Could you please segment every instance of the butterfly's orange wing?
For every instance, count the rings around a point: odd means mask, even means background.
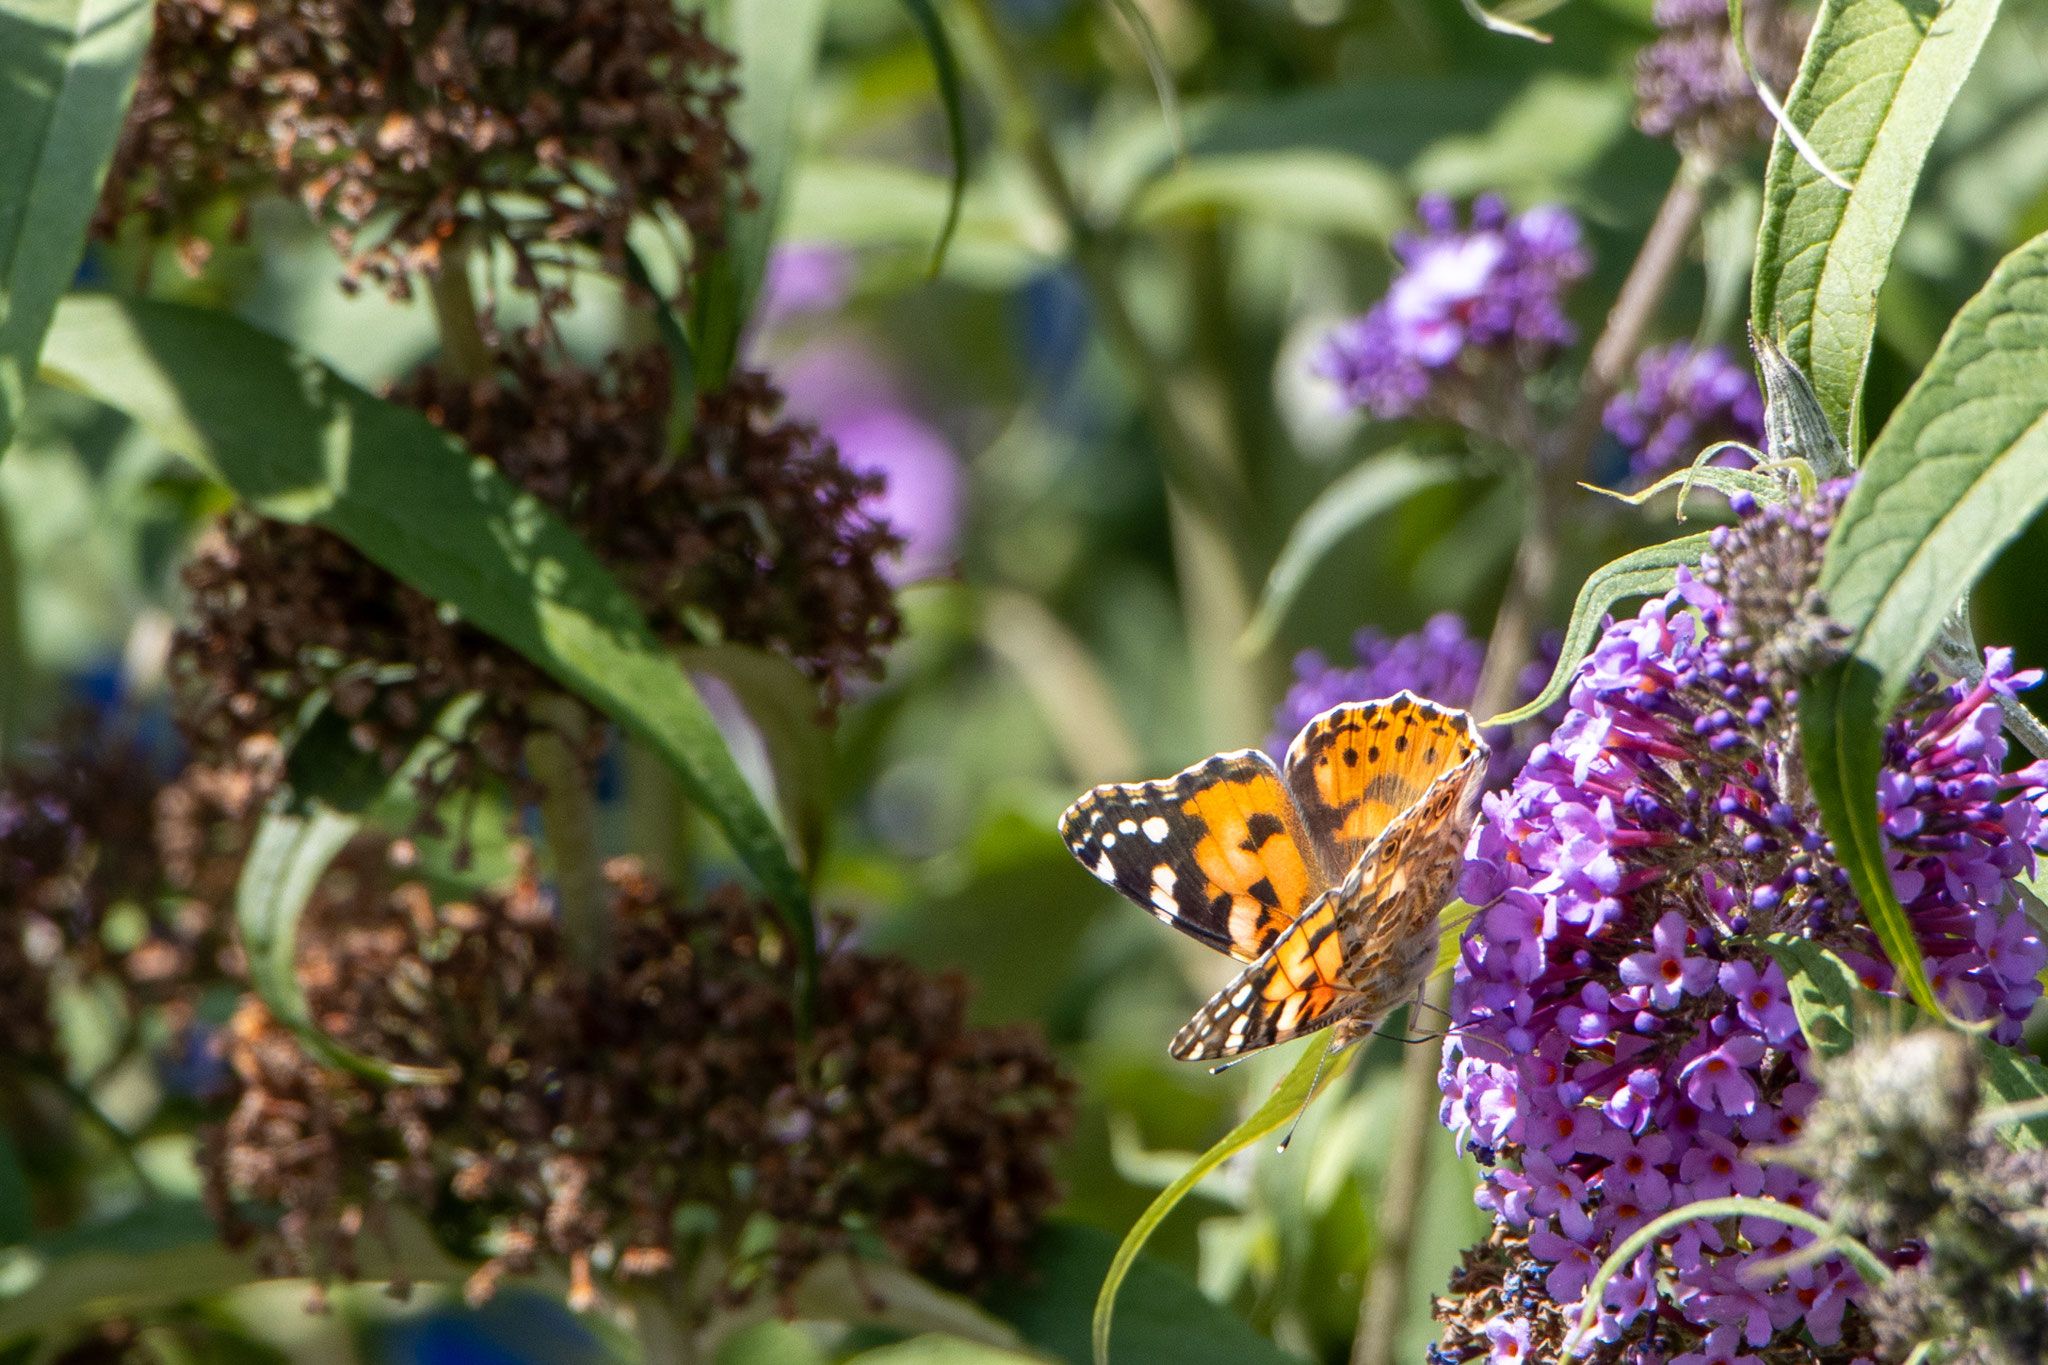
[[[1283,764],[1284,776],[1309,832],[1313,855],[1323,863],[1333,886],[1349,874],[1371,841],[1403,812],[1415,805],[1435,781],[1460,766],[1474,749],[1485,749],[1464,713],[1447,709],[1403,691],[1386,700],[1335,707],[1310,721],[1291,744]]]
[[[1292,924],[1308,902],[1334,883],[1309,856],[1301,818],[1272,761],[1261,752],[1249,750],[1219,755],[1164,781],[1096,787],[1063,814],[1060,831],[1072,853],[1088,870],[1158,918],[1241,961],[1255,961]]]
[[[1342,1022],[1355,1033],[1367,1030],[1417,990],[1436,958],[1439,914],[1454,892],[1464,844],[1475,815],[1488,751],[1467,717],[1403,694],[1388,701],[1338,708],[1311,722],[1290,750],[1288,772],[1314,781],[1314,806],[1304,801],[1304,820],[1325,837],[1317,856],[1339,856],[1349,840],[1369,827],[1368,839],[1340,884],[1310,904],[1299,919],[1181,1030],[1169,1049],[1177,1059],[1203,1060],[1246,1053]],[[1415,793],[1397,806],[1393,798],[1409,789]],[[1343,756],[1355,744],[1359,761]]]

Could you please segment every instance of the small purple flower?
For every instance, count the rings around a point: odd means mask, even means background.
[[[1758,1032],[1773,1046],[1782,1046],[1799,1032],[1798,1021],[1782,971],[1775,961],[1767,963],[1761,971],[1747,960],[1721,964],[1718,974],[1719,988],[1735,1001],[1738,1014],[1742,1022]]]
[[[1679,913],[1669,912],[1658,921],[1652,932],[1652,950],[1629,955],[1622,961],[1619,974],[1622,981],[1631,986],[1645,986],[1649,989],[1651,1003],[1661,1010],[1673,1009],[1684,995],[1703,993],[1715,980],[1715,964],[1708,958],[1687,956],[1685,950],[1690,944],[1691,931]]]
[[[827,243],[790,243],[777,246],[771,253],[764,274],[753,326],[763,330],[800,315],[836,312],[844,306],[852,290],[854,259],[843,247]]]
[[[844,463],[859,472],[883,476],[884,490],[864,504],[869,513],[887,524],[904,541],[903,549],[883,566],[888,578],[899,585],[943,574],[952,564],[955,544],[962,522],[966,490],[964,473],[947,440],[930,425],[900,409],[882,408],[851,412],[827,421],[823,429],[833,440]]]
[[[1760,449],[1764,441],[1763,398],[1752,370],[1735,362],[1725,348],[1716,345],[1696,352],[1688,342],[1645,351],[1637,361],[1635,387],[1616,395],[1604,408],[1603,424],[1627,452],[1635,480],[1647,483],[1669,469],[1686,464],[1710,444],[1731,439]],[[1716,462],[1729,463],[1734,452],[1726,452]]]
[[[1732,1325],[1710,1332],[1702,1351],[1685,1353],[1672,1359],[1671,1365],[1765,1365],[1759,1356],[1751,1354],[1736,1354],[1742,1341],[1738,1329]]]
[[[1485,1330],[1492,1348],[1488,1358],[1489,1365],[1526,1365],[1529,1359],[1531,1325],[1527,1317],[1514,1317],[1489,1323]]]
[[[1540,206],[1512,218],[1499,197],[1486,194],[1473,203],[1469,228],[1461,225],[1448,199],[1426,196],[1417,207],[1423,231],[1401,234],[1393,246],[1401,267],[1383,300],[1363,317],[1334,330],[1317,368],[1337,382],[1354,403],[1387,420],[1423,411],[1443,387],[1505,365],[1510,372],[1532,373],[1574,340],[1577,332],[1563,312],[1562,297],[1590,268],[1575,218],[1556,206]]]
[[[1739,1033],[1684,1065],[1679,1078],[1688,1098],[1702,1108],[1739,1118],[1754,1113],[1758,1094],[1750,1073],[1766,1052],[1764,1042],[1752,1034]]]

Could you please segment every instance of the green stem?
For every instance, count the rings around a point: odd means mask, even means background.
[[[600,975],[612,959],[612,924],[600,863],[593,796],[581,756],[586,721],[578,705],[565,695],[555,695],[535,703],[532,712],[542,727],[526,740],[526,761],[534,779],[543,789],[539,805],[543,834],[551,857],[563,931],[570,961],[577,971],[587,976]]]
[[[469,239],[467,233],[456,236],[442,252],[439,269],[427,274],[427,285],[440,339],[439,366],[451,378],[469,381],[488,378],[496,371],[490,348],[483,338],[469,270]]]
[[[137,1182],[148,1201],[160,1199],[162,1192],[140,1163],[135,1151],[135,1139],[103,1110],[89,1092],[74,1084],[53,1066],[17,1058],[17,1064],[23,1073],[43,1082],[59,1095],[87,1127],[101,1134],[114,1148],[120,1160]]]
[[[1717,169],[1703,154],[1690,154],[1680,166],[1590,354],[1575,408],[1558,434],[1558,445],[1545,463],[1562,471],[1584,470],[1599,433],[1605,404],[1617,391],[1640,350],[1701,219],[1705,189]]]

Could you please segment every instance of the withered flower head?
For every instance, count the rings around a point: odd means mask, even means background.
[[[512,253],[522,286],[537,288],[536,265],[573,242],[596,248],[614,270],[622,261],[626,228],[633,214],[664,208],[703,241],[714,240],[725,194],[744,157],[725,126],[733,58],[705,35],[702,18],[658,0],[157,0],[154,36],[96,222],[109,235],[131,210],[141,210],[153,232],[189,228],[198,210],[223,193],[243,195],[271,188],[299,198],[332,229],[352,281],[365,275],[403,296],[411,272],[436,270],[449,240],[471,227]]]
[[[836,699],[850,677],[880,673],[880,653],[900,629],[892,591],[878,564],[899,541],[861,508],[876,482],[847,468],[811,427],[777,419],[780,395],[763,376],[740,372],[724,392],[701,396],[688,452],[672,458],[667,447],[668,367],[659,352],[613,358],[599,371],[552,364],[522,346],[502,351],[496,378],[465,384],[424,369],[393,395],[466,441],[563,518],[634,595],[658,635],[670,644],[693,644],[707,627],[726,640],[782,652]],[[524,739],[535,729],[527,704],[554,685],[514,651],[461,622],[326,531],[234,513],[203,539],[184,573],[193,623],[179,635],[173,658],[186,732],[203,760],[223,767],[260,767],[315,693],[326,688],[352,743],[394,772],[442,705],[472,689],[486,698],[462,744],[422,779],[423,806],[490,775],[517,782]]]
[[[787,1286],[819,1257],[865,1243],[886,1245],[909,1267],[968,1284],[1012,1263],[1057,1190],[1046,1159],[1069,1125],[1071,1086],[1029,1031],[964,1026],[965,985],[837,942],[823,955],[820,1018],[809,1041],[798,1040],[791,1011],[793,964],[763,904],[729,888],[689,907],[624,859],[607,868],[619,950],[612,968],[593,981],[572,973],[547,901],[531,883],[508,894],[438,905],[417,883],[399,886],[377,910],[339,916],[314,908],[302,938],[301,976],[317,1016],[346,1046],[394,1061],[455,1068],[454,1083],[382,1090],[319,1066],[253,1002],[237,1018],[232,1058],[240,1090],[231,1120],[208,1138],[205,1161],[214,1208],[233,1227],[234,1198],[284,1210],[262,1253],[278,1272],[319,1276],[350,1273],[357,1233],[395,1202],[426,1215],[451,1251],[485,1261],[470,1287],[476,1296],[545,1253],[567,1259],[577,1282],[697,1267],[727,1300]]]

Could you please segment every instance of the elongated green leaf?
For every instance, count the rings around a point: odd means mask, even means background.
[[[850,1358],[846,1365],[1039,1365],[1036,1357],[953,1336],[929,1333],[909,1340],[863,1352]]]
[[[520,652],[665,759],[781,909],[807,964],[816,947],[808,893],[772,820],[760,806],[685,673],[651,632],[633,601],[567,526],[419,414],[372,398],[314,360],[224,314],[170,305],[76,296],[60,307],[45,356],[45,374],[127,413],[165,444],[201,464],[267,516],[315,523],[343,537],[368,557]]]
[[[1543,712],[1567,692],[1581,662],[1590,651],[1607,613],[1617,602],[1633,597],[1655,596],[1671,590],[1676,581],[1676,569],[1682,565],[1697,565],[1708,546],[1708,534],[1701,533],[1637,550],[1608,563],[1590,575],[1576,599],[1557,664],[1543,691],[1527,705],[1483,721],[1486,727],[1516,724]]]
[[[1816,1056],[1824,1059],[1840,1056],[1853,1045],[1856,1029],[1855,1004],[1860,988],[1854,973],[1839,956],[1811,940],[1790,934],[1774,934],[1762,940],[1761,946],[1776,961],[1786,977],[1789,994],[1804,1037]]]
[[[1589,1344],[1588,1335],[1604,1302],[1606,1286],[1638,1255],[1662,1234],[1687,1223],[1743,1217],[1764,1218],[1803,1230],[1830,1241],[1870,1284],[1884,1284],[1893,1274],[1867,1247],[1844,1235],[1824,1219],[1803,1208],[1767,1197],[1734,1196],[1693,1201],[1662,1213],[1621,1240],[1595,1274],[1588,1287],[1577,1324],[1567,1338],[1563,1358],[1569,1360],[1584,1354]]]
[[[950,40],[932,0],[902,0],[928,50],[945,119],[953,159],[950,194],[946,215],[933,250],[931,272],[935,277],[944,264],[947,249],[958,225],[970,172],[969,151],[965,125],[962,89],[957,61]]]
[[[1882,763],[1881,736],[1889,705],[1882,702],[1878,674],[1853,654],[1802,680],[1798,720],[1809,781],[1839,861],[1848,872],[1863,912],[1912,1000],[1930,1013],[1955,1023],[1934,995],[1911,923],[1893,888],[1876,798]]]
[[[1343,152],[1308,148],[1289,151],[1203,156],[1183,164],[1149,183],[1131,206],[1131,219],[1140,226],[1151,226],[1217,212],[1247,215],[1320,232],[1338,233],[1378,242],[1388,242],[1410,217],[1408,194],[1398,177],[1367,159]]]
[[[1291,1069],[1262,1104],[1159,1195],[1143,1213],[1121,1243],[1099,1290],[1091,1328],[1091,1343],[1095,1365],[1108,1365],[1113,1317],[1118,1291],[1151,1234],[1203,1177],[1233,1155],[1290,1122],[1313,1097],[1312,1086],[1318,1089],[1340,1076],[1355,1053],[1343,1053],[1331,1058],[1332,1038],[1327,1036],[1304,1049]]]
[[[0,1129],[0,1247],[12,1246],[28,1239],[33,1233],[33,1194],[13,1140],[4,1129]]]
[[[1826,1060],[1847,1052],[1858,1034],[1876,1027],[1896,1033],[1919,1027],[1926,1017],[1906,1000],[1869,991],[1840,957],[1808,939],[1783,934],[1770,936],[1761,943],[1784,971],[1801,1030],[1817,1056]],[[1980,1082],[1985,1105],[2025,1105],[2048,1098],[2048,1069],[2028,1055],[1986,1037],[1977,1040],[1984,1071]],[[2005,1139],[2018,1150],[2048,1146],[2048,1114],[2036,1114],[1998,1125]]]
[[[1852,649],[1880,675],[1887,702],[1900,695],[1954,608],[2001,551],[2048,502],[2048,233],[2012,252],[1957,315],[1934,356],[1874,444],[1829,541],[1820,583],[1832,616],[1852,632]]]
[[[832,748],[830,734],[820,722],[821,703],[817,687],[786,658],[768,651],[736,645],[680,648],[677,659],[691,675],[707,675],[729,688],[757,732],[775,790],[772,798],[807,867],[816,867],[823,848],[832,797]]]
[[[1846,192],[1824,179],[1780,133],[1774,144],[1766,180],[1765,208],[1752,284],[1752,314],[1757,328],[1780,339],[1788,356],[1809,376],[1836,435],[1853,451],[1858,441],[1860,393],[1876,324],[1876,301],[1927,153],[1952,101],[1974,63],[1998,9],[1996,0],[1825,0],[1786,108],[1791,122],[1805,130],[1817,156],[1854,185]]]
[[[1664,492],[1675,488],[1679,490],[1676,512],[1677,519],[1684,520],[1684,502],[1693,486],[1702,486],[1731,495],[1738,492],[1747,492],[1765,502],[1782,502],[1787,487],[1782,480],[1754,469],[1743,469],[1707,464],[1697,464],[1687,469],[1675,470],[1635,493],[1624,493],[1582,482],[1581,487],[1628,504],[1639,506]],[[1706,459],[1716,452],[1711,448],[1701,456]],[[1736,443],[1722,443],[1726,446],[1749,449]]]
[[[1463,465],[1451,456],[1423,456],[1402,449],[1369,458],[1331,483],[1297,519],[1268,576],[1259,606],[1239,643],[1240,653],[1256,654],[1268,646],[1313,568],[1348,534],[1371,519],[1400,505],[1419,491],[1459,478]]]
[[[1151,20],[1137,0],[1108,0],[1130,30],[1143,55],[1167,129],[1168,137],[1177,159],[1185,161],[1188,154],[1188,142],[1180,114],[1178,94],[1171,69]]]
[[[629,248],[626,259],[629,279],[652,296],[651,304],[657,335],[670,361],[671,390],[668,429],[668,449],[676,455],[688,450],[696,414],[698,385],[698,370],[695,350],[681,321],[656,285],[639,253]]]
[[[811,85],[823,29],[825,0],[728,0],[719,36],[740,61],[736,80],[741,92],[731,109],[729,126],[748,155],[747,182],[752,194],[751,206],[736,199],[727,208],[724,244],[706,256],[697,281],[695,339],[699,382],[708,389],[721,389],[737,358],[740,339],[755,304],[779,219],[785,183],[801,133],[801,108]]]
[[[27,382],[33,375],[52,312],[78,269],[85,236],[125,116],[151,30],[152,0],[0,0],[0,456],[11,444]]]

